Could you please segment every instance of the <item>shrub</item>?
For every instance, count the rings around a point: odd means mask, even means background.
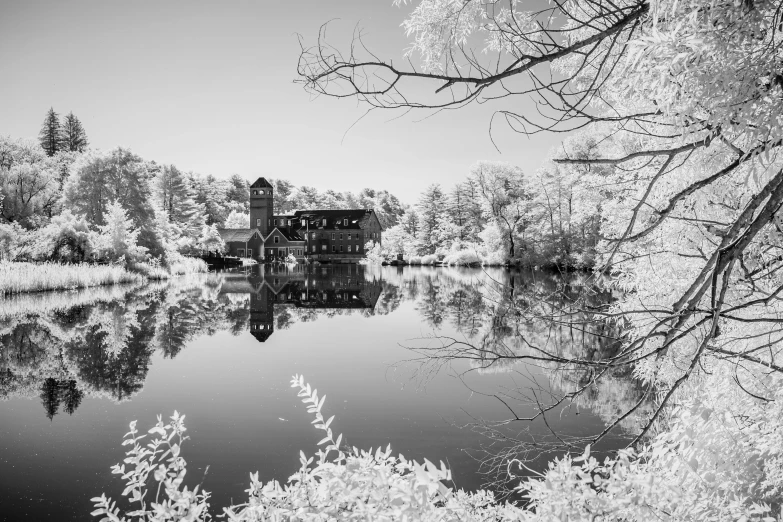
[[[482,260],[478,253],[472,250],[462,250],[457,252],[453,252],[445,256],[443,262],[450,266],[457,266],[478,267],[482,265]]]
[[[438,256],[435,254],[428,254],[430,255],[426,255],[422,256],[421,260],[421,264],[424,265],[434,265],[438,260]]]

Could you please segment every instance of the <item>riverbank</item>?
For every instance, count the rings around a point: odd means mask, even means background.
[[[129,270],[119,265],[72,264],[19,262],[0,262],[0,296],[7,296],[15,294],[59,290],[72,290],[107,285],[141,283],[147,280],[159,280],[189,273],[207,272],[206,263],[199,259],[183,258],[167,268],[149,265],[135,265]]]

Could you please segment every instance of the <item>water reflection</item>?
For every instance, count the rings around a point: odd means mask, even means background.
[[[256,268],[188,277],[144,285],[28,295],[0,300],[0,441],[0,487],[16,500],[7,505],[11,512],[47,514],[25,500],[46,485],[72,512],[64,517],[52,501],[47,506],[62,520],[83,520],[91,498],[112,482],[108,467],[120,457],[119,441],[130,419],[148,422],[157,414],[183,408],[193,420],[193,447],[189,455],[195,467],[211,465],[208,487],[219,506],[243,494],[248,471],[260,469],[264,480],[286,476],[296,467],[298,453],[319,439],[295,420],[297,401],[286,386],[291,373],[304,373],[335,399],[330,405],[351,443],[365,448],[384,442],[412,457],[448,460],[461,487],[476,488],[490,479],[463,449],[479,447],[490,438],[494,445],[482,458],[489,471],[505,457],[529,454],[542,466],[550,443],[560,440],[575,444],[596,433],[643,396],[631,375],[574,365],[569,359],[601,360],[617,352],[617,325],[602,319],[612,295],[587,286],[583,276],[546,273],[340,265],[329,267]],[[427,394],[416,393],[408,372],[393,374],[395,362],[412,359],[407,369],[427,385]],[[636,427],[643,408],[617,426],[615,443]],[[501,397],[527,423],[507,422],[509,410],[495,399]],[[474,431],[454,429],[444,418],[457,425],[473,425]],[[72,485],[75,479],[89,475],[91,484]],[[552,416],[537,417],[542,409],[551,408]]]
[[[224,273],[220,294],[235,302],[249,302],[250,315],[249,328],[252,335],[260,342],[265,342],[274,332],[276,322],[278,329],[286,329],[297,320],[313,319],[315,310],[330,311],[349,309],[365,309],[370,312],[374,309],[382,291],[382,284],[360,265],[338,265],[328,268],[307,267],[300,265],[268,268],[255,267],[243,273]]]
[[[596,379],[597,369],[565,363],[573,359],[600,360],[612,356],[619,347],[617,326],[597,317],[613,296],[601,291],[585,292],[579,275],[565,279],[557,273],[485,273],[472,270],[405,269],[381,270],[354,265],[339,265],[327,268],[298,266],[269,269],[262,267],[125,288],[98,288],[66,293],[22,296],[0,302],[0,399],[38,396],[49,419],[60,413],[74,414],[85,396],[110,398],[118,402],[129,400],[142,389],[155,351],[173,359],[196,337],[227,331],[236,336],[247,331],[263,343],[277,330],[287,330],[297,323],[345,314],[382,315],[393,313],[403,302],[410,301],[432,334],[406,343],[423,356],[419,375],[425,377],[457,359],[470,361],[472,369],[481,373],[515,372],[532,364],[550,370],[547,393],[534,399],[545,407],[570,395],[575,405],[593,408],[609,423],[625,405],[638,401],[642,393],[632,377],[619,370]],[[531,402],[523,387],[504,391],[505,397],[520,402]],[[639,423],[640,414],[623,419],[623,426],[630,429]],[[458,338],[439,334],[446,325],[460,334]]]

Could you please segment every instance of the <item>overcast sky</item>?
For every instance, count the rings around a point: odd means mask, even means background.
[[[417,121],[422,114],[391,121],[392,112],[374,114],[347,130],[365,111],[354,101],[311,97],[295,82],[299,46],[296,33],[313,43],[321,23],[337,18],[330,32],[347,36],[358,22],[366,29],[365,43],[382,57],[400,60],[408,40],[399,26],[412,6],[394,7],[391,0],[209,1],[196,0],[170,1],[0,0],[0,134],[16,137],[36,137],[49,106],[61,114],[73,111],[85,126],[91,146],[106,150],[121,145],[148,159],[223,178],[235,172],[251,180],[260,175],[286,178],[298,185],[311,185],[321,190],[387,189],[412,204],[426,185],[436,182],[448,187],[463,179],[477,159],[498,159],[515,163],[527,171],[535,171],[558,137],[549,136],[532,140],[501,129],[494,135],[502,153],[494,149],[487,133],[492,107],[478,106]]]

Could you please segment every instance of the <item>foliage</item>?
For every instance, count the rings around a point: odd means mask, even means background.
[[[118,201],[114,201],[107,206],[105,218],[106,224],[100,227],[100,234],[97,240],[97,249],[99,257],[113,261],[124,260],[129,262],[140,260],[144,255],[146,249],[138,246],[138,239],[139,231],[133,227],[133,222],[129,219],[128,214]]]
[[[442,463],[439,467],[425,460],[424,464],[391,455],[391,448],[362,451],[341,446],[342,434],[335,437],[330,426],[335,416],[326,420],[321,411],[326,396],[319,396],[298,374],[290,382],[315,418],[313,424],[326,435],[319,443],[322,448],[311,458],[300,452],[301,467],[283,487],[276,480],[265,484],[258,481],[258,474],[252,474],[247,503],[224,508],[224,515],[233,521],[298,518],[308,514],[316,518],[381,519],[438,520],[456,518],[471,520],[498,518],[513,507],[495,505],[491,494],[455,492],[441,482],[451,479],[451,473]],[[147,435],[140,435],[133,421],[122,445],[132,445],[123,464],[112,467],[113,473],[122,475],[127,486],[123,493],[137,509],[128,512],[126,516],[148,521],[179,520],[205,520],[209,518],[208,493],[184,485],[186,462],[181,456],[182,444],[186,439],[184,417],[175,412],[168,424],[164,424],[159,416],[157,425],[148,432],[158,436],[144,446],[138,442]],[[92,514],[104,521],[119,522],[128,520],[116,503],[103,495],[92,499],[96,508]],[[146,496],[153,491],[158,492],[154,501]],[[154,482],[148,486],[150,475]]]
[[[197,245],[198,249],[202,252],[217,252],[221,253],[225,252],[226,246],[215,225],[204,225],[201,232]]]
[[[224,228],[249,229],[250,227],[250,217],[248,213],[233,211],[228,215],[223,225]]]
[[[0,223],[0,261],[13,261],[19,256],[19,247],[23,239],[24,232],[17,222],[8,224]]]
[[[29,258],[44,260],[55,260],[61,262],[82,262],[88,259],[96,249],[96,237],[90,230],[87,223],[83,218],[77,216],[66,210],[60,214],[54,217],[49,224],[33,233],[27,234],[32,238]]]

